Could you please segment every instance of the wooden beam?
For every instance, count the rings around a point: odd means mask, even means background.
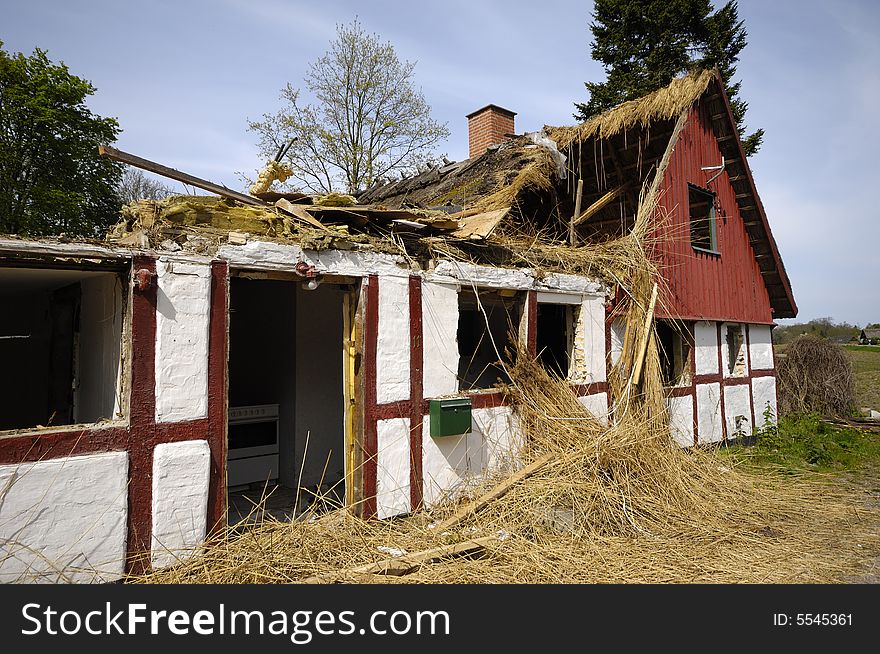
[[[272,205],[253,197],[230,189],[222,185],[217,184],[162,165],[157,163],[105,145],[98,145],[99,154],[114,160],[152,172],[224,197],[230,198],[249,205],[272,209]]]
[[[496,499],[500,498],[516,484],[532,475],[553,460],[555,455],[551,453],[547,453],[536,460],[505,479],[499,484],[485,494],[461,507],[454,514],[435,526],[434,531],[439,534],[450,529],[468,516],[477,512]]]
[[[578,221],[581,214],[581,207],[583,195],[583,178],[578,178],[574,213],[569,223],[569,245],[573,247],[577,245],[576,225],[578,224]]]
[[[579,214],[572,222],[573,227],[581,224],[587,221],[597,213],[613,201],[629,188],[629,184],[624,184],[611,190],[589,206],[586,210]]]
[[[426,564],[445,558],[459,556],[476,552],[498,541],[497,536],[489,536],[453,544],[444,545],[414,553],[386,559],[373,563],[312,576],[301,581],[307,584],[320,584],[331,583],[342,578],[367,574],[375,574],[401,576],[411,572]]]
[[[657,283],[654,283],[651,297],[646,314],[643,330],[637,352],[637,357],[634,363],[632,382],[632,386],[638,386],[640,381],[641,373],[649,342],[653,336],[652,324],[658,293],[658,288]]]
[[[310,214],[306,210],[303,205],[295,205],[285,198],[281,198],[274,203],[276,207],[303,222],[323,231],[330,231],[325,225],[316,219]]]

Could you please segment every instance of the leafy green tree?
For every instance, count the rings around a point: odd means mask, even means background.
[[[258,146],[263,157],[273,157],[284,144],[294,140],[284,159],[294,171],[292,177],[307,190],[315,192],[343,190],[352,194],[367,189],[381,178],[413,171],[430,160],[432,148],[449,134],[447,126],[432,119],[429,106],[413,79],[415,63],[400,61],[392,45],[365,31],[356,19],[351,25],[338,25],[336,37],[325,54],[310,65],[305,80],[306,86],[316,101],[313,105],[303,103],[300,90],[289,84],[282,91],[283,108],[275,114],[265,114],[262,120],[249,122],[248,128],[258,134]]]
[[[121,165],[98,155],[97,145],[115,141],[120,130],[115,119],[98,117],[88,109],[84,100],[96,90],[89,82],[71,74],[65,64],[52,64],[44,50],[37,49],[30,55],[5,53],[0,40],[0,233],[34,236],[63,234],[76,237],[98,237],[117,219],[120,202],[117,191],[121,175]]]
[[[746,136],[744,118],[749,104],[739,98],[740,82],[733,82],[739,54],[746,44],[747,33],[738,15],[737,1],[731,0],[713,13],[710,0],[595,0],[593,20],[590,27],[594,37],[591,51],[593,59],[603,63],[607,79],[603,82],[589,82],[585,84],[590,97],[586,103],[576,103],[575,119],[585,120],[622,102],[635,99],[665,86],[676,76],[694,69],[717,67],[724,82],[734,118],[747,156],[756,153],[760,147],[764,132],[762,128]]]

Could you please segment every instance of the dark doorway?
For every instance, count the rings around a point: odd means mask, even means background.
[[[343,302],[345,288],[327,281],[310,291],[298,281],[259,279],[233,275],[230,281],[229,371],[229,420],[227,481],[230,492],[230,523],[243,519],[264,495],[268,496],[262,510],[287,520],[309,508],[340,506],[345,502],[344,459],[345,425],[343,358]]]
[[[544,367],[550,372],[564,378],[568,377],[572,345],[572,307],[564,304],[537,303],[537,354]]]

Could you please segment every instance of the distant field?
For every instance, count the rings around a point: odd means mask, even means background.
[[[880,411],[880,346],[844,346],[853,364],[853,368],[856,378],[856,393],[858,405],[862,407],[869,407]]]

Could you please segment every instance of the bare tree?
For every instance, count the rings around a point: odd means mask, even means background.
[[[390,42],[382,42],[377,34],[367,34],[356,19],[350,25],[338,25],[336,38],[323,56],[309,66],[304,83],[316,101],[314,105],[303,102],[300,90],[288,84],[282,91],[283,108],[274,114],[264,114],[262,120],[248,122],[249,129],[258,135],[258,146],[262,155],[271,159],[285,143],[295,140],[284,158],[294,171],[292,177],[305,189],[314,192],[327,192],[338,190],[355,193],[370,187],[382,177],[413,171],[430,160],[432,147],[450,134],[447,126],[431,119],[429,107],[421,91],[414,86],[413,73],[416,63],[400,61]]]
[[[142,170],[126,165],[118,188],[118,194],[123,204],[127,204],[142,199],[159,200],[174,194],[174,189],[156,180],[146,176]]]

